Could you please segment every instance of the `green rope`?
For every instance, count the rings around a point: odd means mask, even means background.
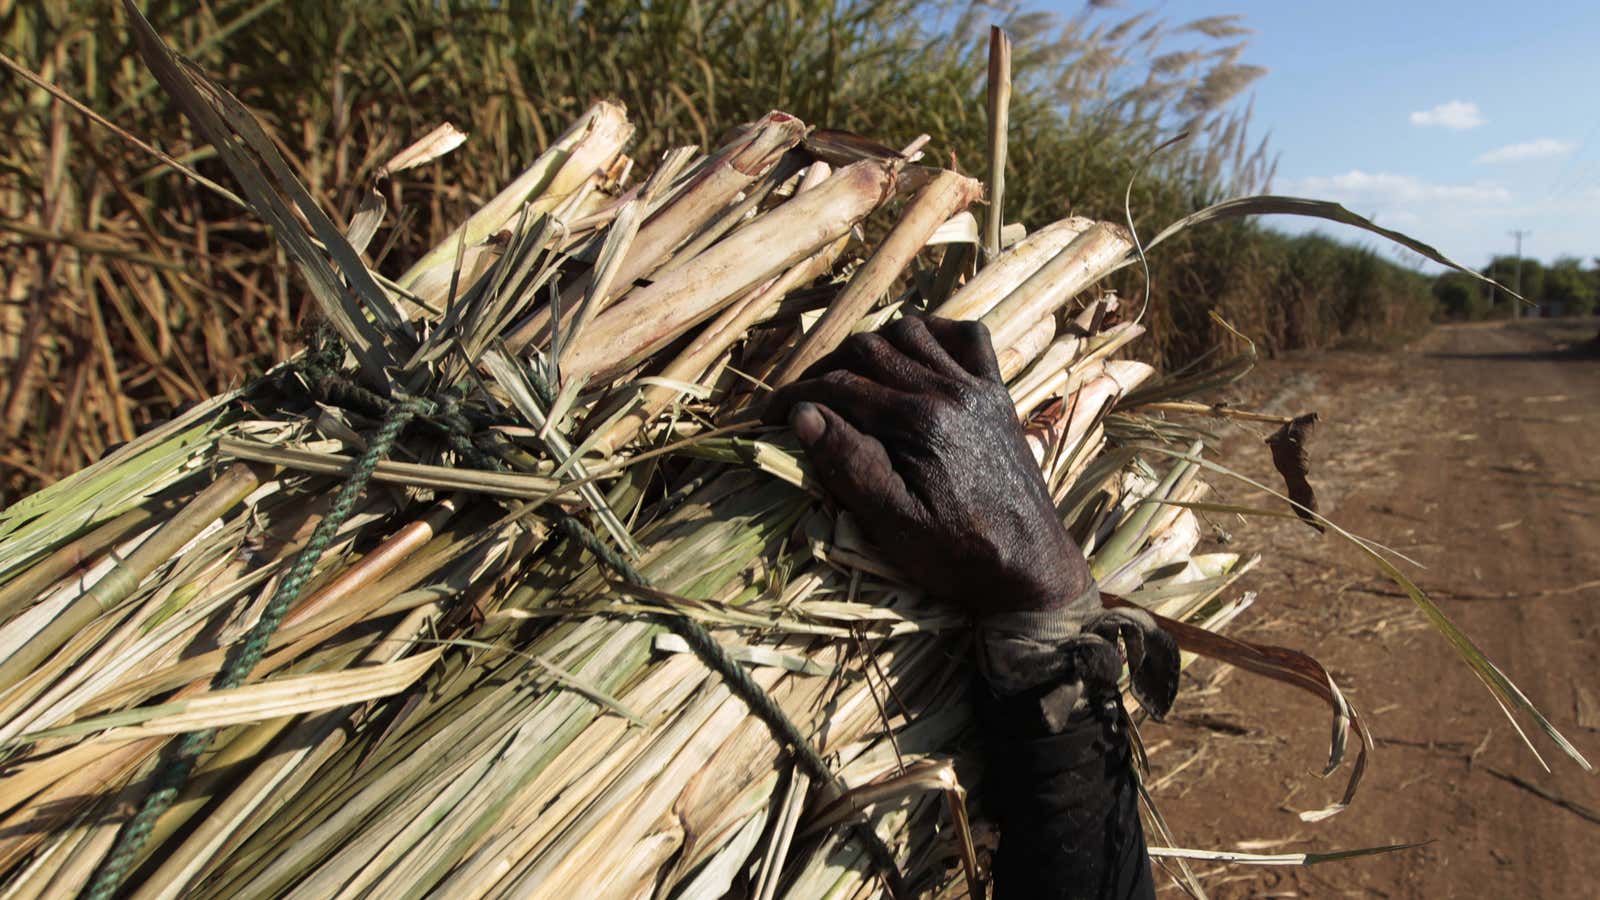
[[[847,788],[780,705],[752,678],[746,670],[703,625],[684,616],[661,613],[652,615],[656,621],[683,639],[705,664],[720,675],[732,690],[788,749],[801,769],[814,781],[832,785],[843,794]],[[555,521],[560,531],[588,550],[631,585],[646,589],[653,588],[648,578],[614,548],[607,544],[575,517],[564,515]],[[884,875],[893,896],[907,896],[894,854],[870,826],[858,823],[855,834]]]
[[[330,364],[330,355],[320,347],[305,354],[298,368],[307,383],[326,400],[338,406],[358,406],[379,414],[390,407],[394,402],[352,381],[337,370],[337,360]],[[433,402],[421,401],[428,406],[419,412],[419,418],[440,430],[452,448],[471,466],[481,469],[499,469],[500,465],[471,441],[476,429],[461,410],[464,393],[459,386],[442,391]]]
[[[212,690],[230,689],[240,685],[260,661],[274,632],[303,590],[315,566],[351,513],[378,463],[387,456],[406,424],[419,415],[433,410],[434,404],[425,400],[410,400],[392,404],[389,414],[337,494],[334,504],[315,530],[246,637],[229,647],[222,667],[212,681]],[[159,817],[171,807],[214,735],[213,728],[186,733],[168,746],[151,779],[151,786],[136,814],[123,825],[109,854],[102,860],[83,896],[92,900],[109,900],[130,872]]]
[[[687,617],[661,613],[652,616],[656,621],[683,639],[707,667],[719,674],[730,688],[768,728],[781,745],[786,746],[798,765],[814,782],[830,784],[842,794],[847,788],[783,709],[701,624]],[[575,517],[564,514],[555,520],[559,530],[588,550],[629,584],[646,589],[654,588],[649,579],[624,556]],[[869,825],[855,825],[856,835],[875,865],[881,870],[892,896],[907,896],[894,854]],[[555,392],[538,364],[528,367],[531,385],[547,407],[553,405]]]
[[[351,382],[337,372],[337,355],[320,344],[305,356],[300,369],[308,382],[328,399],[387,411],[382,425],[324,517],[246,638],[232,646],[211,686],[216,690],[238,687],[260,661],[274,632],[302,591],[315,566],[352,510],[379,462],[387,456],[406,424],[419,418],[441,429],[455,451],[476,468],[500,469],[500,463],[471,441],[472,425],[460,409],[462,397],[456,388],[443,392],[437,401],[414,397],[398,403]],[[215,733],[208,729],[185,734],[167,747],[140,808],[122,829],[84,894],[88,900],[109,900],[130,872],[159,817],[171,807]],[[845,786],[788,715],[704,627],[689,618],[659,613],[653,618],[684,640],[704,663],[720,675],[732,690],[788,749],[809,777],[844,792]],[[575,517],[563,514],[556,521],[557,527],[629,583],[642,588],[652,587],[646,576]],[[856,825],[857,837],[884,875],[892,895],[905,896],[904,884],[892,851],[868,825]],[[536,366],[529,369],[534,388],[548,406],[553,401],[551,388]]]
[[[740,698],[792,754],[797,764],[813,781],[831,785],[842,794],[849,789],[830,768],[805,735],[781,707],[701,624],[687,617],[662,613],[652,615],[656,621],[683,639],[707,667],[718,673],[736,696]],[[653,584],[628,559],[573,516],[564,514],[555,521],[562,532],[588,550],[632,586],[652,590]],[[907,896],[903,880],[892,851],[867,823],[854,826],[855,835],[883,875],[892,896]],[[527,367],[532,385],[546,407],[553,405],[555,392],[538,364]]]

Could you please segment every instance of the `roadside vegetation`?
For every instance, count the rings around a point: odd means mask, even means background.
[[[1600,257],[1593,267],[1585,268],[1582,259],[1564,256],[1547,267],[1536,259],[1501,256],[1494,259],[1483,273],[1507,286],[1520,286],[1522,295],[1539,308],[1536,312],[1523,307],[1519,314],[1552,317],[1585,316],[1595,312],[1600,298]],[[1508,295],[1460,273],[1450,273],[1438,276],[1432,288],[1439,305],[1438,314],[1443,319],[1465,321],[1513,317],[1519,313],[1518,305]]]
[[[378,232],[370,252],[380,272],[397,273],[518,172],[594,99],[611,96],[625,103],[645,138],[631,152],[647,168],[670,146],[715,143],[717,123],[748,121],[775,107],[828,127],[904,143],[929,132],[928,154],[975,174],[987,156],[984,93],[986,26],[999,21],[1016,37],[1006,217],[1036,227],[1069,212],[1120,221],[1130,178],[1134,219],[1145,234],[1217,199],[1268,188],[1274,170],[1269,145],[1252,130],[1248,90],[1264,71],[1247,63],[1248,23],[1229,15],[1186,20],[1088,6],[1072,18],[951,0],[829,0],[822,2],[553,0],[320,2],[316,0],[149,0],[143,8],[158,29],[260,115],[315,196],[341,220],[352,215],[381,161],[446,119],[472,136],[449,160],[385,184],[398,224]],[[259,221],[7,70],[0,109],[0,294],[0,503],[81,467],[177,408],[243,382],[302,345],[310,305]],[[1151,333],[1139,353],[1158,364],[1182,364],[1217,344],[1214,311],[1272,352],[1356,339],[1382,341],[1425,329],[1437,306],[1428,280],[1374,253],[1317,236],[1289,238],[1245,222],[1185,231],[1151,256]],[[226,185],[228,177],[135,61],[120,4],[100,0],[0,0],[0,51],[110,120]],[[1139,160],[1181,130],[1191,137],[1157,154],[1135,180]],[[1115,282],[1125,296],[1143,293],[1142,275],[1125,270]]]

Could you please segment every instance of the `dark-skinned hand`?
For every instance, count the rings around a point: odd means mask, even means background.
[[[955,603],[978,617],[1001,612],[1058,608],[1081,596],[1091,582],[1087,564],[1060,521],[999,372],[986,327],[976,323],[907,316],[872,334],[856,334],[774,395],[764,414],[767,423],[791,425],[824,488],[858,519],[868,537],[902,573],[933,596]]]

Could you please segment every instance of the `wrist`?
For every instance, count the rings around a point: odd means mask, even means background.
[[[1067,548],[1054,552],[1037,550],[1014,575],[995,578],[996,589],[979,613],[979,619],[1016,614],[1042,614],[1066,611],[1091,612],[1099,608],[1097,587],[1080,553],[1068,540]]]
[[[1015,694],[1059,679],[1069,672],[1072,662],[1070,656],[1062,652],[1062,647],[1079,636],[1087,618],[1100,609],[1098,589],[1093,584],[1069,602],[1050,609],[1007,610],[992,612],[978,619],[976,647],[979,671],[993,690],[1000,695]]]
[[[1015,572],[1014,593],[993,607],[997,612],[1012,611],[1049,611],[1083,605],[1083,595],[1096,587],[1083,554],[1061,523],[1053,517],[1054,509],[1036,534],[1035,539],[1022,548],[1011,568]]]

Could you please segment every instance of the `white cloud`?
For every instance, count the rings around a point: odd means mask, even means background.
[[[1572,152],[1576,147],[1576,143],[1549,138],[1541,138],[1534,140],[1507,145],[1483,154],[1476,159],[1478,163],[1499,163],[1558,157]]]
[[[1438,126],[1453,130],[1465,130],[1481,126],[1487,122],[1474,102],[1452,100],[1427,110],[1415,111],[1410,114],[1409,120],[1412,125],[1427,127]]]
[[[1488,183],[1466,184],[1443,184],[1426,182],[1413,176],[1390,173],[1367,173],[1357,169],[1343,174],[1330,176],[1314,176],[1290,180],[1283,185],[1288,192],[1300,196],[1331,199],[1359,209],[1386,208],[1422,204],[1484,205],[1510,202],[1511,192],[1501,186]]]

